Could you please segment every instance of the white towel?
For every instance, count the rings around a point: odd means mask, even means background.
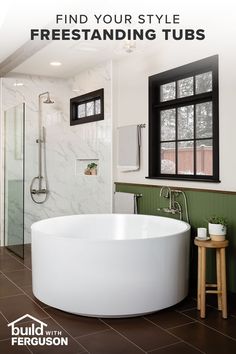
[[[114,213],[121,214],[137,214],[137,199],[135,194],[130,193],[116,192],[114,195]]]
[[[129,125],[131,126],[126,126],[118,128],[118,169],[123,172],[134,171],[139,170],[140,166],[140,146],[141,140],[140,142],[141,132],[140,127],[136,125]]]

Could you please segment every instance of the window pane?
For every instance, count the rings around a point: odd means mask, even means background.
[[[87,102],[86,105],[86,116],[89,116],[94,115],[94,101],[90,101],[92,102]]]
[[[196,107],[196,137],[199,138],[207,138],[207,137],[211,138],[213,134],[212,131],[212,120],[213,122],[212,115],[212,102],[204,102],[206,103],[197,104]]]
[[[95,100],[95,114],[101,114],[101,100],[99,99],[97,100]]]
[[[161,146],[161,174],[175,174],[175,143],[162,143]]]
[[[196,171],[197,175],[213,175],[213,147],[212,143],[213,143],[212,139],[208,139],[210,140],[200,140],[196,142]]]
[[[179,142],[178,145],[178,174],[193,174],[194,172],[194,148],[193,141],[188,141],[184,142]]]
[[[194,106],[192,105],[188,105],[190,106],[185,106],[178,108],[178,140],[183,139],[191,139],[193,138],[194,124]]]
[[[208,72],[196,76],[195,79],[196,94],[198,94],[206,92],[212,91],[212,72]]]
[[[176,110],[174,109],[168,109],[170,110],[165,110],[161,111],[161,140],[164,141],[171,140],[175,140],[175,122]]]
[[[78,107],[78,118],[82,118],[85,117],[85,104],[79,104]]]
[[[176,82],[172,82],[164,85],[161,85],[160,92],[160,101],[162,102],[174,99],[176,98]]]
[[[177,97],[179,98],[188,96],[193,95],[194,92],[193,87],[193,77],[188,77],[190,78],[183,79],[178,81],[177,88]]]

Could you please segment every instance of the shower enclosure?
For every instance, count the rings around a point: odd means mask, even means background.
[[[37,209],[37,215],[31,213],[32,202],[28,198],[30,195],[33,202],[37,204],[42,204],[48,199],[49,193],[49,188],[47,175],[46,156],[46,130],[43,124],[43,108],[44,104],[51,104],[55,102],[50,98],[49,92],[44,92],[38,95],[38,108],[36,111],[27,105],[27,116],[29,120],[27,122],[27,130],[25,124],[25,104],[19,104],[4,111],[4,212],[4,245],[9,249],[20,257],[24,258],[24,243],[30,243],[30,224],[39,218],[39,213],[41,209]],[[31,144],[31,142],[35,135],[37,135],[36,142],[36,146]],[[33,127],[30,125],[33,121]],[[35,159],[37,155],[38,153],[38,159]],[[27,134],[24,133],[26,128]],[[32,133],[32,136],[28,135]]]
[[[4,147],[5,159],[4,178],[4,230],[5,246],[19,256],[24,258],[24,177],[25,149],[24,143],[25,129],[25,104],[23,103],[11,108],[4,112],[5,125],[4,138],[5,136]]]

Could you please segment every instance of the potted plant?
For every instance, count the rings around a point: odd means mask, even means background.
[[[210,236],[213,241],[221,241],[225,240],[225,236],[227,231],[227,222],[226,218],[218,216],[212,216],[207,219],[208,223],[208,228]]]
[[[97,164],[93,162],[93,163],[88,164],[87,168],[90,170],[90,174],[93,175],[97,175]]]

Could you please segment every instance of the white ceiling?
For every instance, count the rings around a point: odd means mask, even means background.
[[[41,0],[37,2],[30,0],[0,0],[0,64],[28,41],[30,37],[30,29],[35,28],[48,28],[55,24],[55,18],[57,13],[65,14],[96,13],[131,12],[133,8],[133,4],[128,4],[126,0],[120,0],[119,4],[115,4],[113,9],[108,0],[87,0],[83,2],[79,0]],[[107,41],[79,43],[70,41],[58,41],[49,45],[32,56],[12,71],[25,74],[41,75],[64,78],[69,77],[85,69],[93,66],[103,61],[129,55],[122,50],[123,43],[117,42]],[[51,67],[49,63],[56,60],[61,61],[63,65],[60,67]]]
[[[94,13],[100,14],[105,13],[132,13],[133,9],[133,4],[127,2],[127,0],[121,0],[111,8],[109,0],[88,0],[85,2],[78,0],[41,0],[37,2],[30,0],[2,0],[0,3],[0,64],[30,39],[30,29],[35,28],[48,28],[55,24],[55,13],[67,14]],[[124,42],[120,41],[102,41],[92,42],[54,41],[30,57],[13,69],[14,73],[49,76],[63,78],[71,77],[75,74],[100,63],[107,60],[113,59],[119,59],[128,55],[136,55],[147,50],[151,43],[137,43],[137,49],[134,53],[128,54],[123,50]],[[53,67],[48,64],[52,61],[58,61],[62,62],[62,66],[58,67]],[[139,6],[141,12],[144,10],[145,6],[140,3]],[[155,3],[155,0],[149,1]]]
[[[76,73],[84,70],[110,58],[115,50],[114,46],[111,44],[105,48],[105,44],[100,42],[96,44],[84,43],[76,43],[61,41],[53,42],[38,52],[14,69],[14,72],[25,74],[49,76],[63,78],[70,77]],[[60,66],[54,67],[49,64],[54,61],[58,61],[63,64]]]
[[[39,51],[13,70],[13,72],[23,74],[38,75],[61,78],[68,78],[84,70],[92,67],[102,62],[113,59],[114,60],[118,60],[130,55],[139,55],[140,53],[149,51],[152,47],[151,43],[143,42],[137,42],[135,51],[132,53],[127,53],[124,48],[125,42],[123,41],[91,41],[81,42],[59,41],[57,42],[53,42]],[[63,65],[54,67],[49,64],[54,61],[59,61]]]

